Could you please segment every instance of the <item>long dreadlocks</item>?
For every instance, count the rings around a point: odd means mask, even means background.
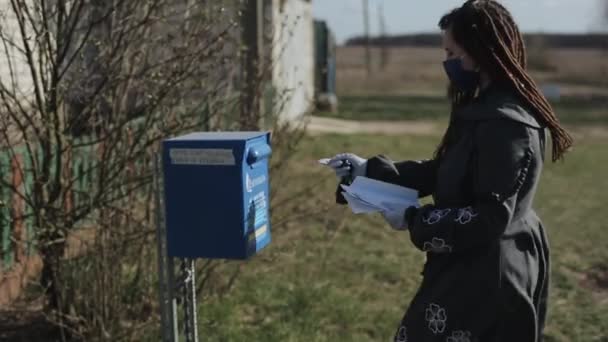
[[[478,63],[482,70],[488,73],[493,82],[503,84],[514,90],[517,94],[532,111],[533,115],[550,130],[552,141],[552,158],[554,162],[563,158],[564,154],[573,145],[573,139],[566,130],[562,127],[551,106],[541,92],[536,84],[526,71],[527,63],[526,49],[522,35],[508,10],[495,0],[468,0],[462,7],[455,9],[441,18],[439,25],[442,30],[449,30],[457,43]],[[469,92],[462,92],[451,86],[449,92],[453,109],[469,104],[475,97],[477,90]],[[441,156],[447,147],[451,126],[436,153]]]

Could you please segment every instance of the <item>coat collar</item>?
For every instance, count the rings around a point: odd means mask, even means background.
[[[538,121],[514,94],[496,85],[491,85],[482,91],[473,103],[455,111],[455,118],[467,121],[484,121],[502,119],[516,121],[534,128],[541,128],[542,126]]]

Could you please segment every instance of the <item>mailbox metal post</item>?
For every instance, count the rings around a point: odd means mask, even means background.
[[[195,259],[182,259],[181,264],[181,271],[184,278],[181,286],[183,286],[183,295],[184,321],[184,334],[187,342],[198,342],[197,306],[196,297],[195,265]]]
[[[163,342],[179,342],[179,337],[177,315],[177,300],[174,294],[175,285],[174,278],[174,267],[173,258],[169,257],[167,253],[166,230],[164,210],[164,203],[162,193],[163,186],[162,161],[158,155],[155,160],[155,171],[154,175],[156,216],[158,264],[159,272],[159,294],[161,321],[161,336]]]
[[[163,186],[162,164],[158,155],[155,161],[155,194],[158,262],[159,274],[159,291],[161,322],[161,334],[162,342],[179,342],[178,317],[177,310],[180,288],[181,290],[181,302],[184,309],[184,333],[186,342],[198,342],[198,333],[195,268],[195,259],[181,259],[181,276],[176,283],[175,278],[175,259],[169,256],[167,252],[163,196],[161,195]]]

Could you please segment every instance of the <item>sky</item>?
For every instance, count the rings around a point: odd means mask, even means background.
[[[597,31],[601,28],[599,10],[600,2],[608,0],[502,0],[501,2],[509,9],[523,32],[572,33],[584,33]],[[438,32],[437,23],[440,17],[451,9],[462,4],[464,0],[368,0],[371,19],[370,26],[372,34],[378,34],[379,13],[378,8],[381,3],[384,8],[388,33],[393,34],[431,32]],[[327,20],[339,43],[343,43],[347,38],[363,33],[362,0],[313,0],[313,11],[315,18]]]

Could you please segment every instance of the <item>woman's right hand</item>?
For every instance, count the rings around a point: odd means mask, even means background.
[[[350,175],[354,178],[358,176],[365,176],[367,167],[367,160],[352,153],[341,153],[331,158],[328,165],[334,169],[338,178],[342,178],[346,176]]]

